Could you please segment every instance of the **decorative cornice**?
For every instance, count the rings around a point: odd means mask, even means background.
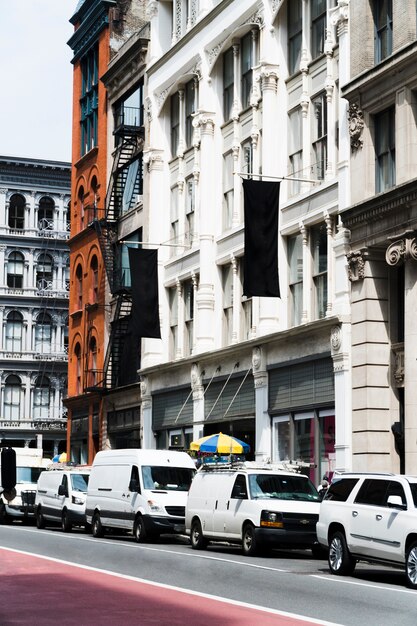
[[[108,13],[108,7],[101,3],[96,9],[89,14],[85,20],[75,32],[68,42],[68,45],[72,48],[74,55],[71,61],[74,64],[96,41],[101,31],[108,26],[109,22]]]

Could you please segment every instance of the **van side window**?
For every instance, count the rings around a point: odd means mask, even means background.
[[[246,479],[244,475],[238,475],[235,480],[231,495],[231,498],[236,499],[247,499],[248,497],[246,482]]]
[[[136,466],[132,466],[129,487],[130,491],[133,491],[140,492],[139,475],[138,467]]]

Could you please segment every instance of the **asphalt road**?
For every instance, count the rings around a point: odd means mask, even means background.
[[[414,626],[417,622],[417,592],[406,589],[404,576],[401,571],[359,563],[353,577],[336,577],[329,574],[326,560],[315,560],[309,551],[273,551],[267,556],[248,558],[242,555],[238,546],[216,544],[203,551],[193,551],[185,537],[163,538],[160,542],[152,544],[138,544],[129,536],[108,536],[99,540],[79,530],[67,535],[58,529],[39,530],[33,527],[15,524],[0,527],[0,548],[8,548],[115,573],[210,596],[214,596],[261,607],[345,626],[356,626],[364,623],[368,626]],[[198,609],[202,600],[194,596],[193,603],[198,625]],[[155,620],[155,624],[167,624],[170,622]]]

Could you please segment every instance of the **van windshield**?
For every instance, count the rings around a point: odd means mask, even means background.
[[[254,474],[249,476],[249,484],[252,499],[281,499],[290,500],[319,501],[319,495],[315,487],[311,481],[305,477],[298,475],[293,476],[273,474]]]
[[[196,470],[186,468],[155,466],[142,466],[142,473],[144,489],[170,491],[188,491],[190,487],[191,481]]]
[[[41,472],[44,471],[44,468],[18,467],[16,469],[16,483],[23,483],[28,484],[37,483],[39,477]]]
[[[73,491],[76,491],[86,493],[87,491],[89,476],[89,474],[74,474],[72,475],[71,476],[71,483]]]

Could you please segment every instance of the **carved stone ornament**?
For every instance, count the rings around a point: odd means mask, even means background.
[[[346,255],[348,263],[348,277],[351,282],[354,282],[363,279],[365,275],[365,260],[363,251],[357,251],[349,253]]]
[[[334,326],[331,331],[331,335],[330,340],[332,351],[336,352],[340,350],[342,342],[342,337],[341,330],[340,326]]]
[[[191,387],[193,391],[195,391],[199,390],[202,386],[202,382],[200,368],[198,364],[199,363],[193,363],[191,369]]]
[[[141,379],[140,384],[141,396],[143,397],[147,395],[148,387],[148,377],[146,376],[142,376]]]
[[[351,104],[348,111],[349,131],[351,142],[351,149],[356,150],[362,147],[363,143],[361,136],[364,126],[363,113],[357,104]]]
[[[261,366],[262,359],[262,355],[260,347],[256,346],[253,350],[252,355],[252,367],[254,372],[259,371],[259,370]]]
[[[209,70],[209,74],[214,66],[219,55],[225,43],[227,38],[224,38],[224,39],[217,43],[214,47],[209,50],[206,50],[207,61]]]
[[[392,266],[399,265],[409,259],[417,260],[417,240],[414,233],[404,235],[404,237],[394,242],[387,248],[386,255],[387,264]]]

